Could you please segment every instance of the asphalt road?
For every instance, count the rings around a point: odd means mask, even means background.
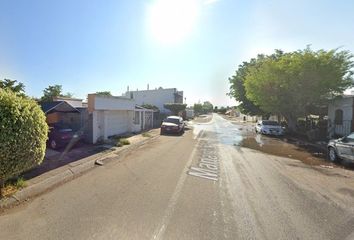
[[[239,141],[242,135],[237,126],[214,114],[210,123],[194,123],[194,130],[189,130],[182,136],[161,136],[122,159],[117,159],[51,191],[23,205],[7,211],[0,216],[0,239],[185,239],[350,239],[354,239],[354,172],[340,168],[328,169],[309,166],[297,160],[274,156],[239,146],[234,146],[234,140]]]

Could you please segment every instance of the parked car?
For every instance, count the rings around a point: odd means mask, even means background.
[[[344,137],[334,140],[330,140],[327,146],[328,148],[328,156],[330,161],[335,162],[342,160],[340,159],[345,159],[345,160],[354,162],[354,132]]]
[[[48,143],[49,147],[53,149],[57,149],[65,146],[70,143],[74,144],[78,142],[80,139],[80,134],[74,132],[73,129],[68,126],[61,124],[54,124],[49,126]]]
[[[170,116],[163,120],[163,121],[161,125],[160,132],[160,134],[170,133],[183,134],[185,125],[183,120],[182,117],[176,116]]]
[[[269,135],[277,135],[277,136],[285,134],[284,133],[284,131],[282,127],[279,123],[275,121],[265,120],[262,120],[258,121],[255,127],[256,134],[257,133],[259,133]]]

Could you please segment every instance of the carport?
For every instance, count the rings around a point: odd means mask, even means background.
[[[69,104],[65,101],[54,101],[52,102],[47,102],[41,103],[41,107],[43,111],[46,115],[46,120],[48,124],[60,123],[63,124],[69,125],[73,130],[77,130],[80,129],[81,125],[81,116],[80,111]]]

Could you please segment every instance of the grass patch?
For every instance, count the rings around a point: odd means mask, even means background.
[[[152,137],[151,134],[150,134],[146,132],[142,133],[143,138],[144,137],[148,137],[148,138]]]
[[[9,180],[7,181],[4,186],[1,190],[1,195],[5,197],[10,196],[17,192],[19,190],[27,186],[27,184],[23,177],[18,177],[20,178]]]
[[[130,141],[129,140],[125,138],[121,138],[120,140],[119,138],[119,143],[122,145],[129,145],[130,143]]]

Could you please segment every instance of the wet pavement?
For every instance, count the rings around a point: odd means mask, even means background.
[[[344,168],[351,170],[354,170],[354,163],[343,161],[339,163],[332,163],[327,160],[327,151],[321,147],[316,147],[305,142],[284,136],[284,137],[267,136],[255,133],[254,129],[255,125],[254,123],[239,121],[229,117],[223,116],[227,121],[216,121],[218,135],[223,144],[232,145],[236,147],[245,147],[273,155],[299,160],[308,165],[315,166],[320,166],[324,168],[331,168],[335,167]],[[203,121],[199,122],[197,120],[196,128],[198,132],[198,124],[201,125],[205,128],[206,119],[213,121],[210,114],[208,118],[204,116]]]

